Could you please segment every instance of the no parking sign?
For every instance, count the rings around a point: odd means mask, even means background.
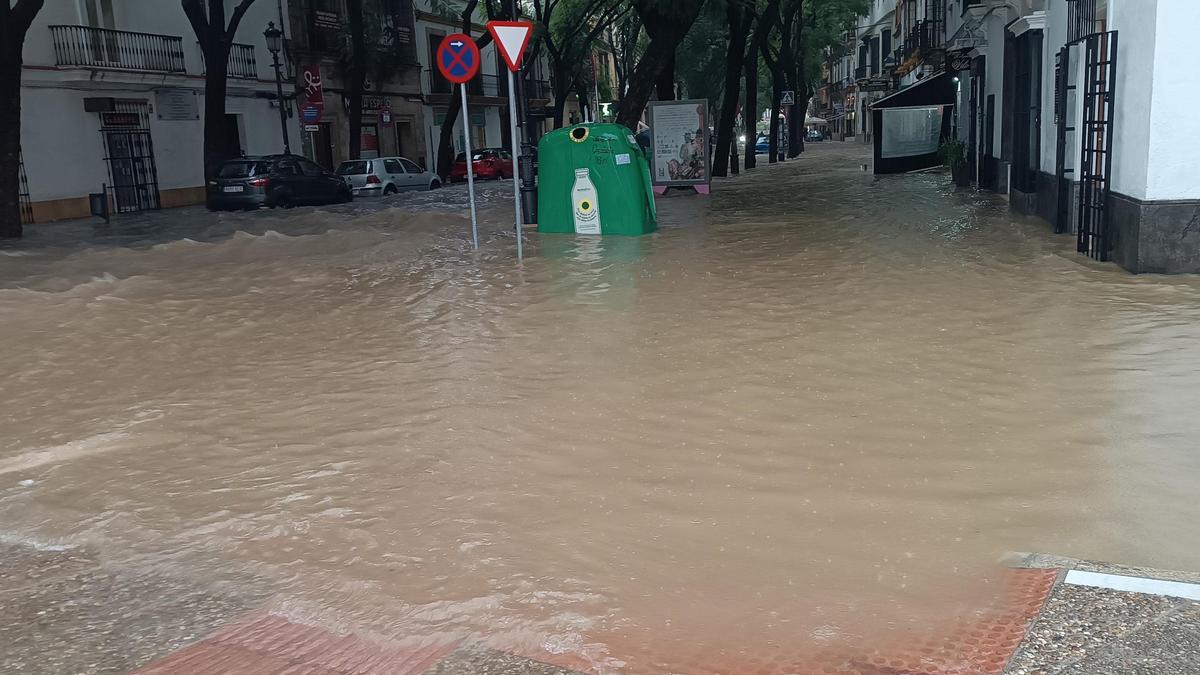
[[[449,81],[456,84],[462,84],[473,78],[478,72],[480,61],[480,54],[477,46],[473,40],[465,34],[458,33],[446,36],[441,42],[437,52],[437,66],[442,75]]]
[[[471,216],[473,247],[478,249],[478,232],[473,177],[473,153],[470,146],[469,119],[467,104],[467,94],[465,84],[477,74],[480,63],[480,55],[478,47],[472,38],[462,33],[457,33],[446,36],[439,45],[436,56],[436,64],[441,74],[450,82],[460,85],[463,139]]]

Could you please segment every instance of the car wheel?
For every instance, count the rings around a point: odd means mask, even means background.
[[[384,189],[383,194],[386,196],[397,194],[398,191],[394,184],[388,184]]]
[[[430,183],[428,190],[434,190],[439,189],[442,185],[440,181],[434,178]]]
[[[289,194],[285,193],[280,193],[275,196],[274,205],[280,208],[289,209],[293,207],[294,203]]]
[[[352,201],[353,197],[352,193],[350,189],[344,189],[339,196],[339,203],[349,203]],[[394,186],[393,189],[394,192]]]

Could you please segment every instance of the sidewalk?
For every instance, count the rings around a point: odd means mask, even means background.
[[[486,675],[601,673],[808,673],[913,674],[988,673],[1140,673],[1166,675],[1198,672],[1200,662],[1200,574],[1177,573],[1037,555],[1024,556],[993,603],[970,620],[932,626],[925,640],[854,653],[840,653],[802,642],[792,645],[749,645],[743,654],[707,653],[703,644],[692,645],[690,654],[627,654],[629,668],[600,671],[573,653],[507,653],[484,640],[450,635],[411,641],[388,640],[290,621],[282,598],[246,594],[244,584],[236,596],[155,571],[110,569],[86,550],[1,543],[0,593],[6,610],[0,622],[0,671],[30,673],[122,673],[159,674],[274,673],[429,675],[473,674]],[[1146,579],[1161,580],[1135,592],[1102,588]]]

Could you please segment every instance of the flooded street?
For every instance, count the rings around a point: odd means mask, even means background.
[[[954,189],[945,176],[875,177],[859,168],[870,157],[863,145],[814,144],[801,159],[716,184],[711,198],[674,194],[659,201],[660,231],[638,239],[529,234],[524,264],[517,263],[504,185],[489,185],[481,251],[473,252],[460,190],[409,196],[396,207],[365,205],[213,216],[197,210],[153,214],[160,226],[121,236],[46,224],[26,242],[0,249],[0,543],[87,547],[128,570],[172,569],[197,584],[244,591],[308,621],[390,637],[474,636],[510,650],[572,654],[604,672],[678,672],[687,649],[735,651],[748,644],[853,644],[894,639],[932,623],[968,614],[990,593],[1011,552],[1031,551],[1200,571],[1200,507],[1193,488],[1200,473],[1200,279],[1133,275],[1075,254],[1074,239],[1011,213],[1000,198]]]

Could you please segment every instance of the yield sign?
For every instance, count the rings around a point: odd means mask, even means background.
[[[480,61],[478,48],[474,42],[469,36],[462,34],[452,34],[446,36],[442,41],[437,51],[436,64],[442,75],[450,82],[460,84],[467,82],[474,77],[479,68]]]
[[[524,51],[530,39],[533,29],[533,23],[525,21],[491,21],[487,23],[487,28],[497,45],[500,52],[510,71],[517,72],[520,68]]]

